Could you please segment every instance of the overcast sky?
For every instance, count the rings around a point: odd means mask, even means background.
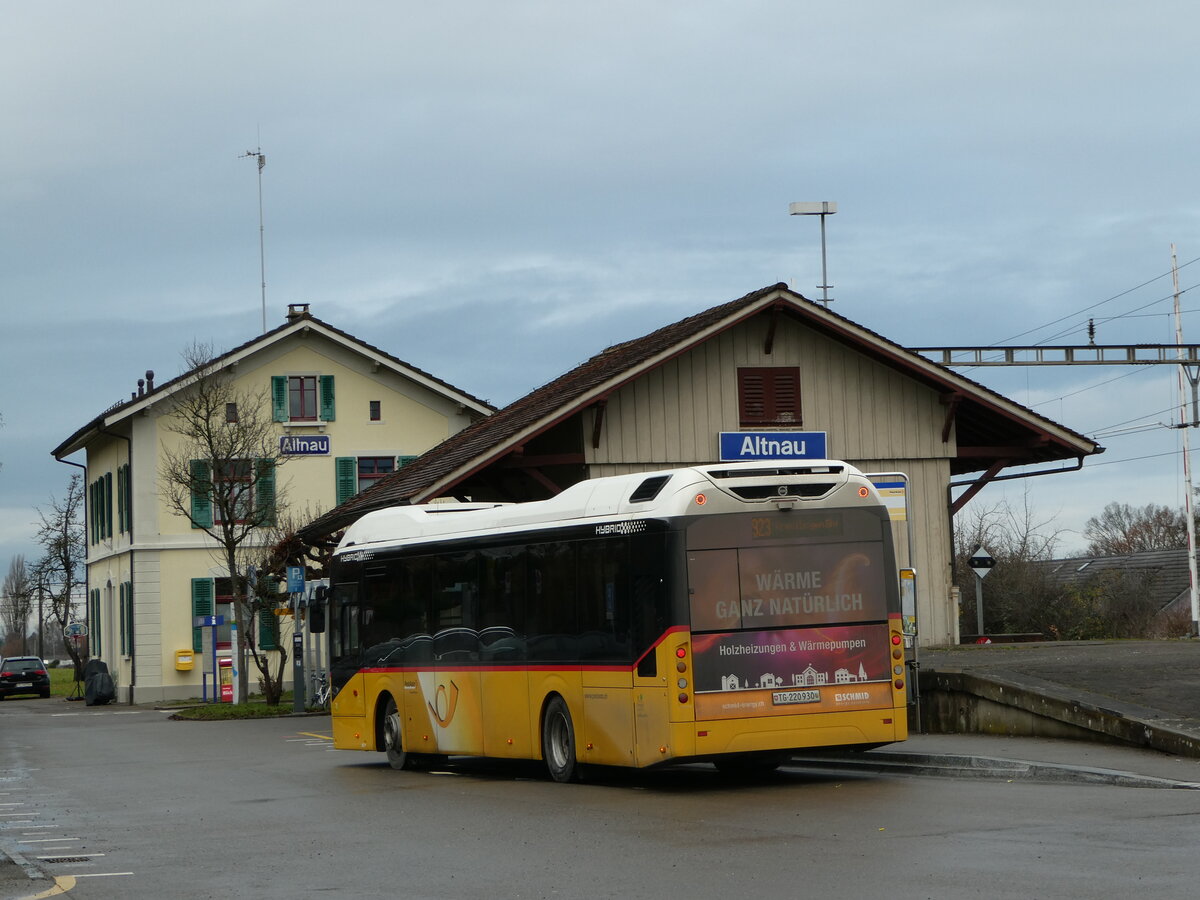
[[[0,301],[4,322],[0,358],[0,576],[15,552],[34,559],[33,522],[75,470],[51,459],[50,450],[105,408],[128,397],[147,368],[161,381],[180,373],[182,348],[198,338],[222,352],[262,332],[256,160],[239,156],[262,147],[268,329],[282,323],[288,302],[309,302],[315,315],[498,406],[506,404],[605,347],[780,280],[812,298],[821,279],[817,220],[786,215],[791,200],[836,200],[839,212],[827,222],[833,310],[906,346],[1086,343],[1085,321],[1096,318],[1098,343],[1172,342],[1170,244],[1184,264],[1200,256],[1195,163],[1200,127],[1193,110],[1200,8],[1187,2],[937,2],[754,0],[371,2],[209,2],[44,2],[6,5],[0,40]],[[1183,505],[1181,447],[1173,366],[982,369],[965,373],[1108,447],[1085,471],[987,488],[972,505],[1027,502],[1074,549],[1085,520],[1111,501]],[[1197,292],[1183,293],[1185,340],[1200,342]],[[1181,269],[1182,287],[1200,284],[1200,264]]]

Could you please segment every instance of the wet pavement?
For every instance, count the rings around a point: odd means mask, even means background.
[[[1039,715],[1099,721],[1104,728],[1131,727],[1141,745],[999,734],[913,733],[907,742],[866,753],[812,755],[796,759],[794,765],[896,776],[1017,779],[1147,789],[1200,790],[1200,754],[1187,749],[1200,746],[1200,640],[1061,642],[977,645],[921,650],[919,658],[922,683],[970,683],[990,690],[997,696],[1037,706]],[[0,834],[0,898],[33,896],[54,886]],[[1154,748],[1151,738],[1157,737],[1174,753]],[[1182,734],[1184,743],[1170,741]]]

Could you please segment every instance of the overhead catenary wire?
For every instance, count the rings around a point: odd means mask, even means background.
[[[998,344],[1006,344],[1025,336],[1034,333],[1105,305],[1164,278],[1170,277],[1173,273],[1169,270],[1140,284],[1120,292],[1106,299],[1093,304],[1075,312],[1066,315],[998,342]],[[1200,261],[1200,257],[1196,257],[1181,265],[1177,268],[1181,269]],[[1172,299],[1173,294],[1161,299]],[[1162,300],[1155,300],[1151,305]]]

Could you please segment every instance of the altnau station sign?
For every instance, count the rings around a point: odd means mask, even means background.
[[[741,431],[737,432],[720,432],[719,437],[720,461],[788,460],[823,459],[827,457],[827,432],[772,431],[754,432]]]

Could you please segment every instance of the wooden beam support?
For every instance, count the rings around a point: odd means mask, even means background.
[[[950,508],[951,517],[956,514],[1004,468],[1010,463],[1010,459],[1000,459],[993,463],[983,475],[967,488],[962,495],[951,503]]]
[[[592,438],[592,446],[594,450],[599,448],[607,404],[607,396],[598,400],[595,405],[595,417]]]
[[[562,488],[556,484],[542,472],[536,468],[530,468],[525,470],[527,474],[549,491],[552,496],[561,493]]]
[[[585,455],[581,453],[563,453],[561,454],[549,454],[533,456],[527,456],[516,454],[511,454],[500,461],[499,465],[504,468],[527,469],[564,465],[584,465],[586,461]]]
[[[1030,445],[1015,444],[998,446],[958,447],[956,456],[961,459],[972,458],[976,459],[983,458],[992,458],[1003,457],[1012,459],[1021,458],[1030,458],[1035,456],[1034,451],[1038,445]]]
[[[955,419],[957,408],[963,398],[961,394],[957,393],[946,394],[941,396],[940,401],[946,408],[946,415],[944,421],[941,437],[942,443],[948,443],[951,429]]]
[[[773,350],[773,344],[780,315],[780,305],[777,303],[771,307],[767,333],[763,346],[764,355],[771,355]]]

